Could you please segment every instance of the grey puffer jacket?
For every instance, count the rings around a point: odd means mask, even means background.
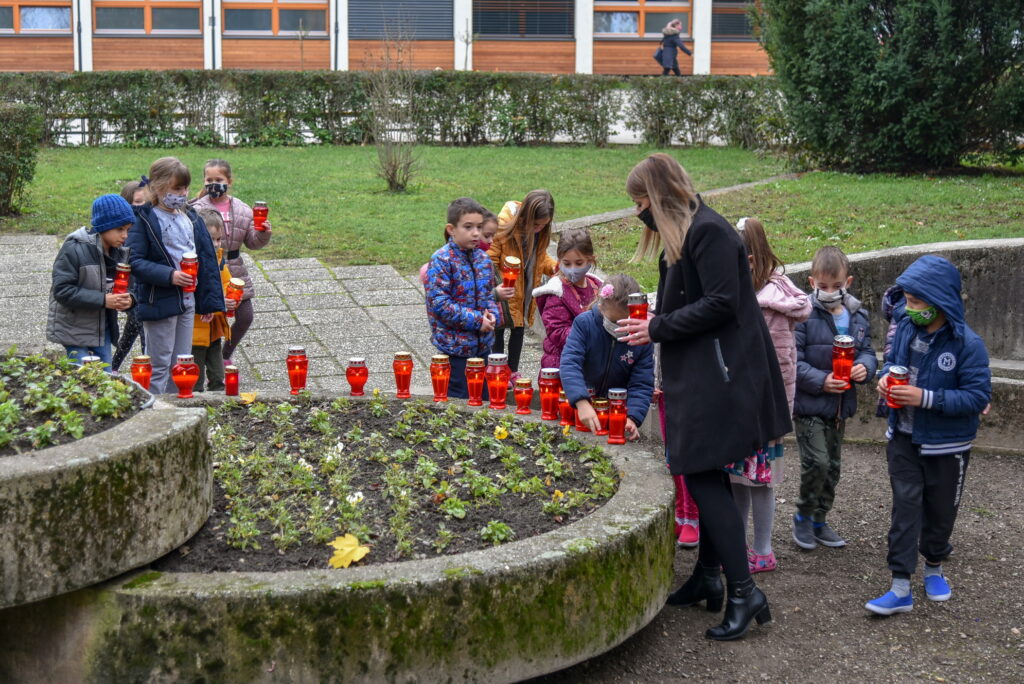
[[[117,311],[105,307],[105,296],[109,288],[107,281],[108,276],[100,236],[83,226],[70,234],[65,240],[54,262],[46,334],[47,340],[66,346],[98,347],[104,344],[107,326],[110,326],[112,344],[118,341]],[[111,250],[113,261],[122,262],[125,256],[121,247]]]

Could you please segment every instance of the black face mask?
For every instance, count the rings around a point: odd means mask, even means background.
[[[658,233],[658,229],[655,223],[655,221],[649,207],[647,207],[636,216],[651,230]]]
[[[210,183],[205,186],[207,193],[213,200],[221,197],[227,193],[228,185],[224,183]]]

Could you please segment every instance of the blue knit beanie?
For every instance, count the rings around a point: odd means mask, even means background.
[[[134,224],[135,216],[130,204],[124,198],[117,194],[106,194],[96,199],[92,205],[92,228],[94,232],[99,233],[129,224]]]

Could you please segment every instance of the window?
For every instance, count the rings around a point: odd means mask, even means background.
[[[157,0],[129,1],[97,0],[94,9],[94,29],[96,34],[201,34],[201,20],[199,4],[195,2]]]
[[[20,21],[20,30],[25,31],[53,31],[70,32],[71,22],[71,14],[70,7],[44,6],[21,6],[19,11]]]
[[[506,37],[532,37],[571,38],[574,34],[574,0],[527,0],[523,1],[501,0],[473,0],[473,22],[474,30],[483,36]]]
[[[0,7],[0,31],[13,31],[14,26],[13,19],[14,12],[12,7]]]
[[[663,28],[671,21],[677,19],[682,23],[681,35],[688,37],[690,33],[690,2],[667,2],[659,0],[600,0],[595,3],[594,24],[595,36],[601,38],[626,38],[661,37]]]
[[[224,7],[223,25],[225,35],[278,35],[287,36],[302,35],[327,36],[327,0],[305,2],[290,0],[269,0],[258,3],[251,1],[225,0]]]
[[[412,40],[453,40],[454,4],[452,0],[348,0],[349,38],[355,40],[407,39]]]
[[[712,38],[727,40],[749,40],[754,39],[754,28],[749,16],[749,12],[754,3],[748,2],[723,2],[717,0],[713,2],[712,27]]]

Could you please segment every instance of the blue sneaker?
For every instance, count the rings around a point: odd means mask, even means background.
[[[891,590],[880,597],[867,602],[865,605],[866,609],[877,614],[889,616],[898,613],[910,612],[913,607],[912,595],[909,594],[904,597],[898,597]]]
[[[924,582],[927,598],[930,600],[939,602],[946,601],[951,597],[951,589],[949,584],[942,575],[932,575],[924,577]]]

